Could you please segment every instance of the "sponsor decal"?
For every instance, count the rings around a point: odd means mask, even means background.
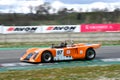
[[[37,29],[37,27],[9,27],[7,30],[7,31],[11,32],[14,31],[18,31],[16,32],[20,31],[31,32],[35,32]]]
[[[72,31],[76,29],[76,26],[49,26],[49,28],[48,26],[46,30],[50,30],[48,31],[53,30],[57,30],[55,31],[59,30],[70,31]]]
[[[54,27],[51,26],[46,29],[47,30],[53,30]]]
[[[68,49],[66,53],[69,54],[72,52],[69,50]]]
[[[8,31],[14,31],[14,27],[11,27],[6,30]]]
[[[80,50],[80,54],[83,54],[83,50]]]

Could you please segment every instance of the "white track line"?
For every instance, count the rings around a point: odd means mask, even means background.
[[[101,59],[102,61],[107,62],[111,62],[120,61],[120,58],[111,58],[109,59]]]
[[[18,63],[4,63],[0,65],[3,67],[8,67],[21,66],[31,66],[36,64],[25,63],[21,62]]]
[[[45,64],[43,63],[38,64],[34,64],[28,63],[21,62],[17,63],[4,63],[0,64],[0,67],[9,67],[22,66],[31,66],[34,65],[32,66],[36,65],[40,65],[38,66],[43,65]],[[111,58],[109,59],[100,59],[101,61],[106,62],[117,62],[115,61],[120,62],[120,58]],[[52,63],[47,63],[50,64],[54,64]]]

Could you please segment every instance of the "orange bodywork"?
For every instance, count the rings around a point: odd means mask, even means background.
[[[43,55],[45,51],[49,51],[51,54],[53,58],[53,61],[68,60],[81,59],[85,59],[86,55],[86,51],[91,48],[94,49],[98,48],[102,45],[100,44],[90,44],[81,43],[77,44],[74,44],[71,46],[66,47],[62,48],[32,48],[28,49],[24,55],[23,54],[21,58],[20,56],[20,61],[33,62],[33,63],[36,62],[34,63],[38,62],[42,62],[42,53]]]

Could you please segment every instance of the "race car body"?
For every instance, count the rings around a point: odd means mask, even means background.
[[[96,53],[94,49],[98,48],[102,45],[98,44],[90,44],[80,43],[78,44],[73,44],[70,46],[68,46],[60,48],[61,47],[57,48],[59,47],[55,48],[57,47],[45,48],[31,48],[26,51],[22,56],[21,58],[20,56],[20,61],[30,62],[35,63],[44,62],[46,63],[54,61],[67,60],[83,59],[90,60],[94,59],[96,55]]]

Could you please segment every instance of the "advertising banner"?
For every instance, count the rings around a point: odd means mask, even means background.
[[[3,26],[0,25],[0,33],[3,33]]]
[[[3,32],[4,34],[15,33],[42,33],[42,28],[39,26],[4,26],[3,28]]]
[[[49,26],[42,26],[43,33],[47,33],[56,32],[80,32],[80,25],[51,25]]]
[[[81,27],[81,32],[120,32],[120,24],[82,24]]]

